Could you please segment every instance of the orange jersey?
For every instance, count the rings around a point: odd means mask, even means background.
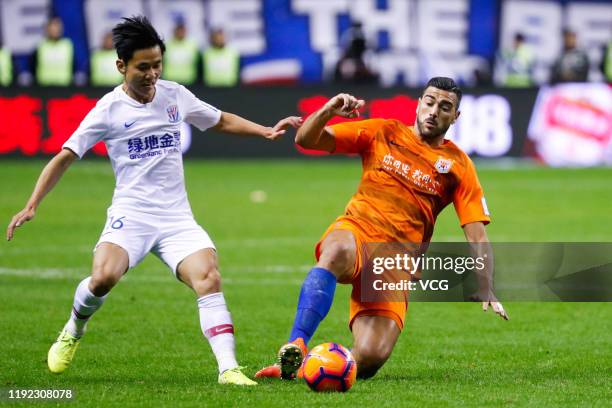
[[[439,213],[452,202],[458,215],[461,225],[479,221],[486,223],[491,222],[475,168],[470,158],[453,142],[445,139],[439,147],[433,147],[420,140],[413,129],[396,120],[371,119],[362,121],[341,123],[331,126],[335,134],[335,153],[358,154],[362,157],[363,172],[358,189],[346,207],[345,215],[357,220],[365,229],[376,231],[385,241],[408,242],[429,242],[433,233],[434,224]]]

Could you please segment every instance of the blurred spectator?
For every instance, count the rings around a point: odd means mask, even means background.
[[[493,85],[493,79],[491,73],[491,69],[488,63],[485,63],[480,66],[474,69],[473,74],[473,83],[470,84],[477,87],[489,87]]]
[[[211,32],[210,41],[210,46],[203,52],[204,76],[204,85],[216,87],[222,86],[234,86],[238,83],[239,75],[239,53],[230,47],[226,46],[225,36],[222,29],[215,29]]]
[[[107,32],[103,38],[102,47],[94,51],[91,56],[90,67],[91,72],[90,81],[91,85],[96,86],[112,86],[120,84],[123,80],[123,75],[117,70],[116,61],[118,58],[116,51],[113,46],[113,41],[112,32]]]
[[[535,61],[535,57],[531,48],[526,42],[525,36],[521,33],[516,33],[514,37],[513,45],[511,49],[502,50],[497,57],[495,74],[496,84],[508,87],[528,87],[533,85],[533,81],[532,77]]]
[[[363,32],[361,23],[355,21],[347,32],[343,36],[343,43],[345,47],[341,57],[336,65],[334,77],[336,82],[349,83],[372,83],[377,81],[378,77],[367,65],[365,59],[365,54],[367,50],[367,44],[364,32]]]
[[[603,48],[602,60],[601,65],[601,70],[604,76],[605,81],[612,84],[612,39]]]
[[[71,84],[73,77],[73,71],[74,53],[72,41],[67,38],[63,38],[63,25],[62,20],[58,17],[53,17],[48,22],[46,28],[46,37],[38,46],[35,55],[36,79],[39,84],[45,86],[65,86]]]
[[[0,86],[8,86],[12,83],[13,75],[12,57],[9,49],[4,46],[0,43]]]
[[[196,82],[198,71],[198,66],[199,52],[197,44],[195,41],[187,37],[187,30],[184,21],[178,20],[174,29],[173,36],[166,44],[166,51],[164,55],[163,78],[187,85],[190,85]]]
[[[587,81],[589,66],[589,60],[587,54],[583,51],[577,48],[577,38],[575,33],[570,30],[564,30],[563,35],[563,50],[560,56],[553,65],[551,73],[551,83],[568,82],[583,82]]]

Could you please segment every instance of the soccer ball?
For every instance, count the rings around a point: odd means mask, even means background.
[[[349,390],[355,382],[356,378],[357,367],[351,352],[341,345],[336,343],[324,343],[313,348],[307,355],[303,364],[303,378],[311,389],[318,392],[344,392]]]

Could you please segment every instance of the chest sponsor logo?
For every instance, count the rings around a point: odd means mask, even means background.
[[[441,188],[442,186],[440,182],[434,179],[433,175],[428,173],[414,165],[407,164],[393,156],[390,152],[383,157],[382,168],[387,171],[398,175],[412,182],[416,186],[426,190],[431,193],[441,195]]]
[[[453,163],[453,159],[447,159],[440,157],[439,156],[437,160],[435,163],[435,167],[438,172],[444,174],[449,173]]]
[[[181,153],[180,132],[174,132],[172,133],[166,133],[160,136],[156,135],[152,135],[144,137],[140,137],[128,139],[127,144],[128,155],[131,160],[157,156],[164,154],[176,152]]]
[[[170,123],[177,123],[180,119],[180,114],[177,105],[172,105],[168,106],[166,110],[167,110],[168,118]]]

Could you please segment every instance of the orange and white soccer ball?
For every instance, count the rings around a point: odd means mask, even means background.
[[[352,387],[356,380],[357,367],[354,359],[350,351],[338,343],[324,343],[313,348],[307,355],[303,364],[303,378],[311,389],[318,392],[346,392]]]

